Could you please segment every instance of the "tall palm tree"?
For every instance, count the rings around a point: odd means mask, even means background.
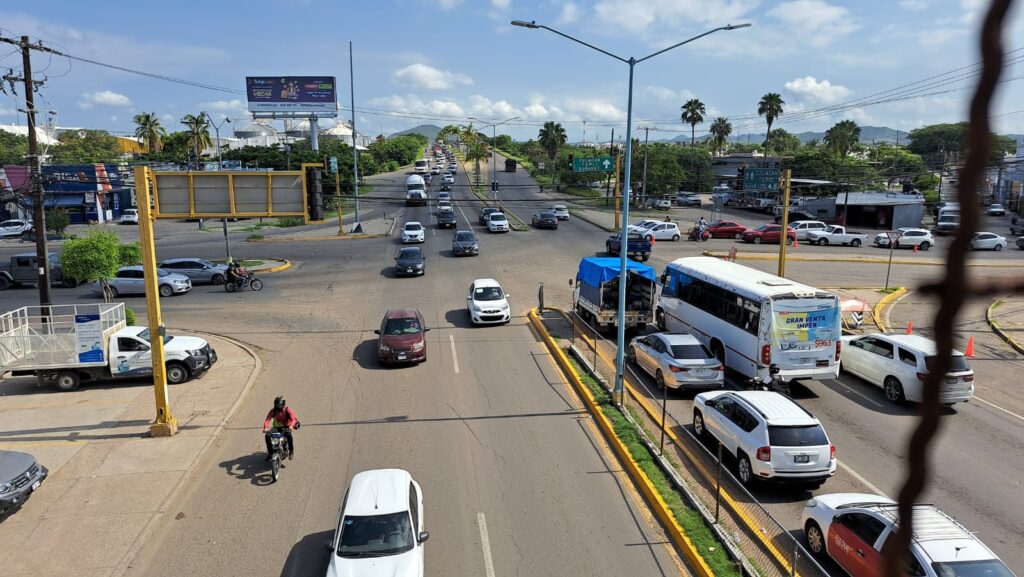
[[[188,144],[195,155],[196,161],[198,164],[202,150],[210,146],[212,142],[209,131],[210,126],[208,119],[204,113],[197,116],[189,114],[185,115],[180,121],[186,125],[186,132],[188,135]]]
[[[732,132],[732,126],[730,121],[725,117],[717,117],[711,124],[709,131],[712,136],[712,143],[714,152],[718,153],[724,146]]]
[[[547,121],[539,131],[538,136],[538,140],[548,156],[553,165],[558,154],[559,148],[567,142],[567,135],[563,126],[559,123],[552,121]]]
[[[695,125],[703,122],[706,111],[705,105],[698,98],[694,98],[687,101],[681,108],[682,112],[681,117],[682,121],[691,125],[691,149],[695,144]]]
[[[766,117],[768,128],[764,145],[767,146],[768,142],[767,135],[771,134],[771,127],[775,119],[783,114],[785,102],[782,99],[780,94],[771,92],[763,96],[758,105],[758,115]]]
[[[475,164],[475,177],[479,180],[481,169],[481,160],[486,161],[489,157],[489,153],[487,145],[482,143],[474,143],[468,147],[467,152],[465,157],[467,161],[473,161]]]
[[[479,140],[479,135],[471,122],[469,125],[460,127],[457,135],[461,142],[469,146],[476,144]]]
[[[167,135],[166,129],[161,125],[160,121],[155,112],[149,113],[141,113],[134,116],[133,120],[137,126],[133,135],[138,139],[148,148],[149,152],[160,153],[162,146],[162,138]]]
[[[846,157],[849,153],[859,141],[861,130],[859,126],[852,120],[844,120],[837,123],[827,130],[824,139],[826,145],[830,147],[835,154],[840,157]]]

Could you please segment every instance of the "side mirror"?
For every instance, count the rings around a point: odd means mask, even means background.
[[[508,298],[509,298],[513,295],[510,293],[505,293],[505,297]]]
[[[417,539],[418,543],[422,543],[426,542],[429,538],[429,533],[425,531],[419,533]]]
[[[324,540],[323,543],[324,548],[328,550],[328,551],[332,551],[333,549],[333,541],[331,540]]]
[[[426,327],[425,329],[424,327],[424,332],[428,332],[432,329],[428,327]]]
[[[372,331],[375,333],[373,334],[379,335],[381,334],[379,329]]]

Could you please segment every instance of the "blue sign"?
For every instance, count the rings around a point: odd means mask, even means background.
[[[252,112],[307,112],[329,117],[335,116],[337,112],[336,79],[332,76],[321,76],[317,77],[246,77],[248,110]]]
[[[780,182],[780,169],[776,168],[754,168],[746,167],[743,173],[743,188],[747,191],[755,190],[764,191],[778,191]]]
[[[79,363],[101,363],[105,360],[104,356],[102,327],[99,314],[76,314],[75,319],[75,331]]]

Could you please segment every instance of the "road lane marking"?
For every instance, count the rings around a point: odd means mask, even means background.
[[[459,372],[459,366],[458,362],[456,349],[455,344],[454,337],[451,333],[449,336],[453,362],[454,371],[457,375]]]
[[[890,498],[886,493],[881,490],[865,478],[843,462],[837,459],[837,465],[852,476],[861,483],[876,494]]]
[[[1020,420],[1024,421],[1024,416],[1013,412],[1000,406],[996,404],[981,398],[977,396],[974,396],[973,399],[981,402],[992,407],[1009,415]]]
[[[495,575],[489,540],[489,539],[484,512],[478,512],[477,518],[481,537],[481,542],[484,558],[485,572],[487,577],[494,577]]]
[[[837,379],[831,379],[831,381],[837,384],[843,388],[847,391],[858,396],[862,399],[880,409],[882,408],[882,404],[843,383]]]

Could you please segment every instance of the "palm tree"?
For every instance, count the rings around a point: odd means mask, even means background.
[[[732,126],[727,117],[717,117],[712,123],[709,131],[712,136],[712,143],[714,152],[719,152],[724,146],[732,131]]]
[[[459,127],[457,135],[460,141],[469,146],[471,146],[479,141],[479,133],[474,129],[472,121],[468,126]]]
[[[859,141],[861,130],[859,126],[852,120],[844,120],[837,123],[827,131],[824,138],[825,142],[838,157],[846,157],[849,153]]]
[[[466,161],[473,161],[475,164],[475,177],[478,183],[481,170],[480,162],[482,160],[486,161],[489,157],[489,153],[487,145],[482,143],[474,143],[468,147],[467,152],[465,157]]]
[[[691,125],[691,149],[694,145],[695,139],[695,125],[703,122],[706,111],[705,105],[698,99],[694,98],[687,101],[681,108],[682,112],[681,117],[682,121]]]
[[[210,125],[207,117],[204,112],[197,116],[188,114],[183,117],[181,122],[186,125],[186,132],[188,135],[188,144],[190,149],[194,152],[196,161],[198,164],[202,150],[212,145],[212,141],[209,132]]]
[[[549,174],[553,171],[559,148],[567,142],[567,135],[565,130],[560,123],[552,121],[547,121],[540,130],[538,134],[538,140],[545,151],[551,163]]]
[[[768,128],[764,145],[767,146],[768,142],[767,135],[771,134],[771,127],[775,119],[781,115],[784,111],[784,107],[785,103],[782,99],[780,94],[776,93],[768,93],[763,96],[758,105],[758,115],[766,117]]]
[[[133,135],[142,142],[151,153],[160,153],[162,146],[162,138],[167,135],[166,129],[161,125],[160,121],[155,112],[150,113],[141,113],[134,116],[133,120],[137,126]]]

